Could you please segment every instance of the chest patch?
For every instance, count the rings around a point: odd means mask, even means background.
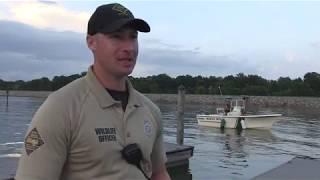
[[[95,128],[95,132],[97,136],[100,143],[114,141],[116,141],[116,129],[114,128]]]
[[[148,120],[144,120],[144,134],[149,137],[151,136],[152,132],[152,123]]]

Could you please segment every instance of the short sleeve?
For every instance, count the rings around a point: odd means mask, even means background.
[[[163,129],[161,121],[161,113],[159,112],[157,121],[159,122],[158,125],[159,125],[158,129],[158,133],[155,141],[154,144],[151,156],[152,166],[152,170],[155,171],[164,166],[167,160],[165,151],[164,147],[163,136]]]
[[[31,124],[26,134],[22,151],[22,155],[20,158],[15,178],[18,180],[54,180],[59,179],[67,156],[68,142],[68,135],[67,131],[68,127],[68,118],[66,110],[63,106],[63,102],[59,102],[54,96],[49,96],[45,102],[40,107],[32,119]]]

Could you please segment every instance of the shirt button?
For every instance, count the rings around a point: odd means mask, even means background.
[[[127,132],[126,136],[129,138],[130,136],[131,138],[131,136],[130,132]]]

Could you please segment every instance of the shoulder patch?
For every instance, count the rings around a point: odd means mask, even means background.
[[[148,120],[144,120],[144,133],[145,135],[150,137],[152,133],[152,125],[150,121]]]
[[[44,141],[42,140],[40,135],[37,129],[35,128],[33,128],[29,133],[25,139],[25,147],[27,155],[29,155],[34,151],[40,147],[40,146],[44,144]]]

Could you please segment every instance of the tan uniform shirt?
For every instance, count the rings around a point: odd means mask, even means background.
[[[17,180],[100,180],[141,180],[145,178],[141,172],[136,166],[127,163],[122,157],[120,152],[124,146],[133,143],[137,143],[143,151],[143,160],[141,163],[144,172],[150,177],[152,173],[152,169],[156,169],[166,161],[161,130],[161,114],[159,108],[148,99],[134,89],[128,80],[129,95],[128,104],[124,113],[123,111],[120,102],[114,100],[99,82],[90,68],[86,76],[76,80],[50,95],[35,114],[30,127],[26,135],[24,147],[19,163],[16,175]]]

